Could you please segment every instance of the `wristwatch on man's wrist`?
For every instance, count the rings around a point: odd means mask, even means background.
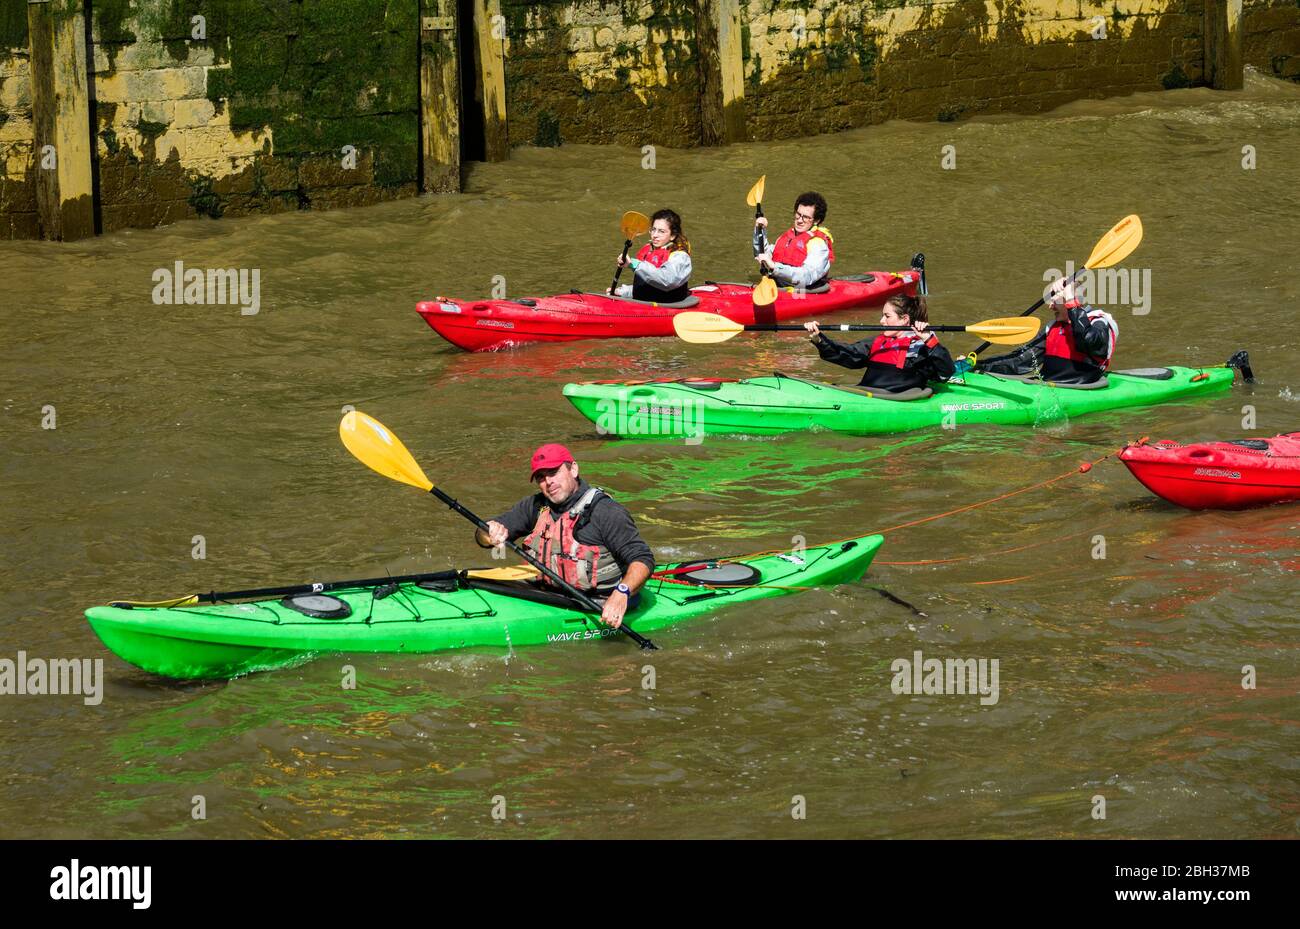
[[[630,599],[630,588],[624,583],[621,582],[616,586],[615,591],[623,594],[626,598]]]

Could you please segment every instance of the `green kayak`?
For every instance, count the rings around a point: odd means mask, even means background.
[[[225,679],[255,671],[286,667],[325,653],[427,653],[476,646],[515,647],[590,641],[619,635],[593,615],[578,611],[564,595],[541,589],[526,581],[507,581],[471,576],[474,572],[445,571],[415,579],[302,586],[299,593],[254,600],[178,606],[112,605],[88,608],[86,618],[107,647],[123,659],[147,671],[175,679]],[[639,603],[626,619],[639,633],[648,634],[687,618],[708,614],[724,606],[782,595],[803,588],[853,582],[863,576],[884,538],[876,535],[791,552],[661,567],[643,589]],[[198,600],[228,596],[200,594]]]
[[[866,388],[837,386],[779,374],[740,380],[690,379],[643,382],[569,383],[562,391],[579,412],[594,422],[604,435],[692,438],[715,434],[772,435],[805,430],[826,430],[855,435],[888,434],[933,427],[948,428],[980,423],[1007,424],[1035,424],[1125,407],[1146,406],[1227,389],[1234,381],[1234,368],[1218,366],[1203,368],[1150,368],[1109,374],[1105,386],[1080,388],[971,372],[956,381],[932,384],[928,395],[912,399],[883,399]]]

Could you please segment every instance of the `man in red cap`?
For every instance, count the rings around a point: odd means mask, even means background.
[[[487,522],[487,532],[476,531],[476,542],[483,547],[494,547],[523,537],[531,554],[573,586],[603,601],[602,621],[616,629],[654,569],[655,559],[627,510],[601,489],[591,486],[579,476],[579,466],[567,448],[558,444],[546,444],[537,449],[532,458],[532,481],[538,484],[540,492],[524,499],[502,515]]]

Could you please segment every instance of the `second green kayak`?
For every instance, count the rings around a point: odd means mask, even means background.
[[[523,582],[480,579],[471,572],[446,571],[416,580],[346,582],[352,586],[306,585],[293,595],[193,605],[194,599],[219,599],[224,595],[204,595],[176,605],[114,604],[87,609],[86,617],[105,645],[123,659],[147,671],[177,679],[226,679],[251,672],[291,666],[323,653],[425,653],[479,646],[504,648],[613,639],[620,634],[578,609],[564,596]],[[819,586],[856,582],[866,571],[884,538],[878,534],[789,552],[661,567],[642,590],[639,604],[625,618],[642,635],[729,606]]]
[[[607,382],[569,383],[562,392],[581,414],[594,422],[602,434],[636,437],[698,438],[714,434],[772,435],[805,430],[825,430],[854,435],[888,434],[933,427],[950,428],[971,424],[1036,424],[1114,409],[1151,405],[1228,389],[1234,380],[1234,369],[1224,366],[1200,368],[1171,367],[1109,373],[1106,386],[1084,389],[971,372],[949,383],[932,384],[932,395],[912,400],[881,399],[865,388],[838,386],[782,375],[735,380],[689,379],[642,382]]]

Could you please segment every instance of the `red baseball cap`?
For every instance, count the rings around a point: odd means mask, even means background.
[[[553,468],[565,463],[574,463],[575,459],[565,446],[553,443],[541,446],[534,453],[531,460],[531,471],[530,480],[540,470]]]

